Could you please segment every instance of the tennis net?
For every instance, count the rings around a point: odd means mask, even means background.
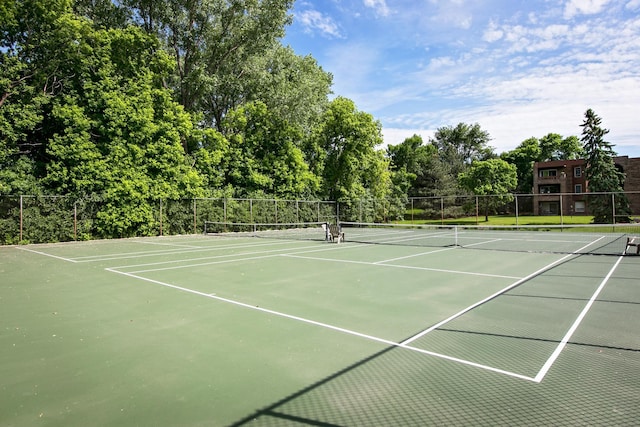
[[[204,231],[205,235],[223,236],[232,237],[256,237],[277,239],[300,240],[313,240],[320,241],[327,240],[328,223],[324,222],[307,222],[285,223],[242,223],[206,221],[204,225]]]
[[[400,224],[341,222],[340,227],[345,233],[345,241],[374,244],[435,247],[456,247],[485,250],[518,252],[569,253],[608,255],[623,255],[626,250],[629,237],[640,236],[640,224],[591,225],[545,225],[501,226]]]

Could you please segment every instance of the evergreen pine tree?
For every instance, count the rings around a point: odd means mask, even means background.
[[[583,128],[581,141],[582,141],[586,158],[585,175],[590,193],[620,193],[615,195],[607,194],[594,195],[589,198],[589,208],[594,217],[593,223],[614,223],[616,219],[627,223],[630,212],[628,199],[623,193],[624,174],[617,169],[614,162],[615,153],[612,144],[604,140],[604,136],[610,131],[601,127],[601,119],[593,110],[588,109],[585,114],[585,120],[581,126]],[[613,206],[615,200],[615,219]]]

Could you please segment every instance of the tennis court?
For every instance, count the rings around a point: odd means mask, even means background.
[[[561,425],[636,425],[640,417],[640,256],[623,254],[626,239],[596,230],[561,233],[475,233],[462,229],[423,230],[349,226],[344,223],[345,243],[328,243],[321,227],[299,235],[243,232],[55,244],[0,248],[0,347],[0,426],[99,426],[214,426]]]

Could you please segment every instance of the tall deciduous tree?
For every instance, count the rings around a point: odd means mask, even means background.
[[[323,196],[331,200],[352,200],[364,197],[385,198],[392,187],[385,157],[375,147],[382,143],[381,126],[370,114],[356,110],[355,104],[349,99],[339,97],[331,102],[315,135],[316,149],[319,155],[314,160],[323,180]]]
[[[533,163],[541,160],[541,150],[538,139],[532,137],[524,141],[513,150],[501,154],[501,158],[516,167],[517,171],[518,184],[516,190],[520,193],[528,194],[533,192]]]
[[[488,217],[490,208],[511,201],[513,197],[510,192],[517,186],[517,174],[516,167],[501,159],[490,159],[483,161],[475,161],[466,172],[459,174],[459,181],[461,186],[476,195],[482,195],[485,209],[485,221],[488,221]]]
[[[225,120],[224,126],[229,135],[229,153],[224,163],[226,182],[234,188],[237,196],[252,196],[256,194],[266,194],[284,198],[299,198],[314,194],[318,188],[318,179],[310,172],[302,151],[297,145],[301,137],[300,131],[277,115],[269,111],[263,102],[251,102],[230,112]]]
[[[222,130],[222,121],[227,112],[249,99],[247,75],[252,73],[258,65],[258,59],[265,54],[284,33],[284,27],[292,20],[288,12],[294,0],[125,0],[145,30],[158,36],[165,44],[173,56],[176,64],[175,85],[180,103],[190,112],[199,112],[207,124]]]
[[[577,136],[571,136],[564,138],[560,135],[556,133],[550,133],[539,140],[540,152],[540,158],[536,161],[544,161],[565,160],[580,159],[583,155],[583,148]]]
[[[451,175],[450,167],[443,161],[434,144],[424,144],[421,136],[415,135],[404,140],[401,144],[388,146],[387,153],[391,161],[391,170],[394,174],[394,183],[403,177],[408,181],[407,192],[409,196],[414,197],[455,194],[457,182],[455,177]]]
[[[493,148],[489,146],[490,136],[488,132],[481,129],[479,124],[470,125],[464,123],[460,123],[454,127],[451,126],[439,128],[430,142],[437,148],[438,154],[441,160],[450,167],[452,176],[455,177],[462,172],[476,160],[485,160],[495,156],[493,152]]]
[[[613,149],[613,145],[604,139],[609,130],[601,127],[602,120],[591,108],[585,112],[585,119],[581,126],[583,129],[581,138],[586,156],[585,175],[588,185],[589,192],[623,192],[622,185],[625,176],[615,167],[614,158],[616,154]],[[616,221],[615,215],[627,221],[630,212],[627,198],[622,193],[613,197],[609,195],[596,195],[589,198],[589,208],[594,218],[594,223],[611,223]],[[615,206],[612,200],[615,199]]]

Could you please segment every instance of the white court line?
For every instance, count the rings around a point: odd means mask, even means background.
[[[605,286],[616,269],[624,257],[620,256],[617,261],[610,270],[590,299],[582,311],[566,334],[560,342],[550,357],[543,366],[534,379],[538,383],[542,381],[570,339],[573,334],[576,330]]]
[[[412,258],[430,254],[442,252],[452,250],[458,248],[456,247],[446,247],[448,248],[434,250],[400,257],[384,260],[373,262],[373,264],[381,264],[400,260]]]
[[[280,254],[279,256],[319,261],[339,263],[343,263],[364,265],[404,269],[442,272],[446,273],[467,275],[487,277],[513,279],[518,279],[518,277],[481,273],[460,271],[413,266],[409,266],[392,264],[384,264],[369,262],[337,259],[333,259],[314,257],[310,257],[291,254]]]
[[[123,269],[145,267],[160,265],[164,265],[189,262],[208,260],[214,260],[223,258],[240,257],[248,255],[271,254],[280,255],[277,253],[284,251],[289,251],[293,248],[283,248],[279,249],[276,249],[264,251],[252,252],[237,253],[197,258],[192,258],[185,260],[174,260],[132,265],[127,265],[111,267],[109,268],[118,269]],[[203,263],[201,264],[192,264],[181,266],[162,268],[162,270],[185,268],[192,266],[209,265],[209,263]],[[317,248],[317,244],[313,246],[310,246],[298,248],[298,249]],[[158,271],[154,269],[149,269],[151,270],[139,271],[138,272]],[[239,258],[238,262],[246,259],[255,259],[253,258]],[[329,248],[325,248],[324,251],[333,250]],[[214,264],[217,262],[213,261],[211,262]]]
[[[188,253],[214,251],[227,249],[246,248],[250,248],[264,246],[269,246],[290,244],[295,242],[300,243],[300,241],[281,241],[277,242],[273,242],[256,244],[257,243],[220,246],[214,246],[190,250],[158,250],[152,251],[123,253],[108,255],[96,255],[74,258],[76,262],[99,262],[123,259],[142,258],[156,256],[181,254]]]
[[[373,264],[380,264],[395,261],[426,255],[430,254],[437,253],[460,248],[459,246],[454,246],[456,247],[451,247],[425,252],[420,253],[412,255],[385,260],[378,261]],[[492,240],[486,241],[463,246],[466,248],[483,244],[491,243],[501,240],[499,239]]]
[[[198,267],[202,266],[223,264],[246,261],[263,259],[276,257],[281,254],[269,254],[266,255],[251,257],[242,258],[226,260],[221,260],[209,262],[193,264],[177,266],[161,268],[150,269],[140,270],[130,272],[130,274],[134,274],[143,273],[163,271],[180,269],[187,268]],[[125,274],[124,272],[121,273]]]
[[[202,246],[198,246],[185,244],[179,244],[166,242],[166,243],[147,241],[137,241],[134,243],[149,245],[166,246],[182,248],[195,249],[200,249],[204,248]]]
[[[573,256],[580,255],[578,252],[595,243],[602,239],[604,235],[598,239],[584,246],[573,253],[567,255],[547,265],[519,280],[499,291],[471,305],[446,319],[415,335],[402,342],[404,344],[408,344],[422,337],[436,329],[457,318],[477,307],[493,299],[515,287],[548,270],[556,265]]]
[[[50,257],[61,260],[74,263],[78,262],[73,259],[66,258],[59,256],[53,255],[48,253],[34,250],[22,247],[16,247],[16,249],[34,253],[45,256]]]
[[[239,306],[245,308],[317,326],[384,344],[409,350],[473,367],[533,382],[533,378],[523,375],[481,364],[414,347],[370,335],[313,320],[268,309],[215,295],[211,293],[207,293],[147,278],[130,273],[123,272],[107,268],[106,271],[123,275],[181,291]]]

